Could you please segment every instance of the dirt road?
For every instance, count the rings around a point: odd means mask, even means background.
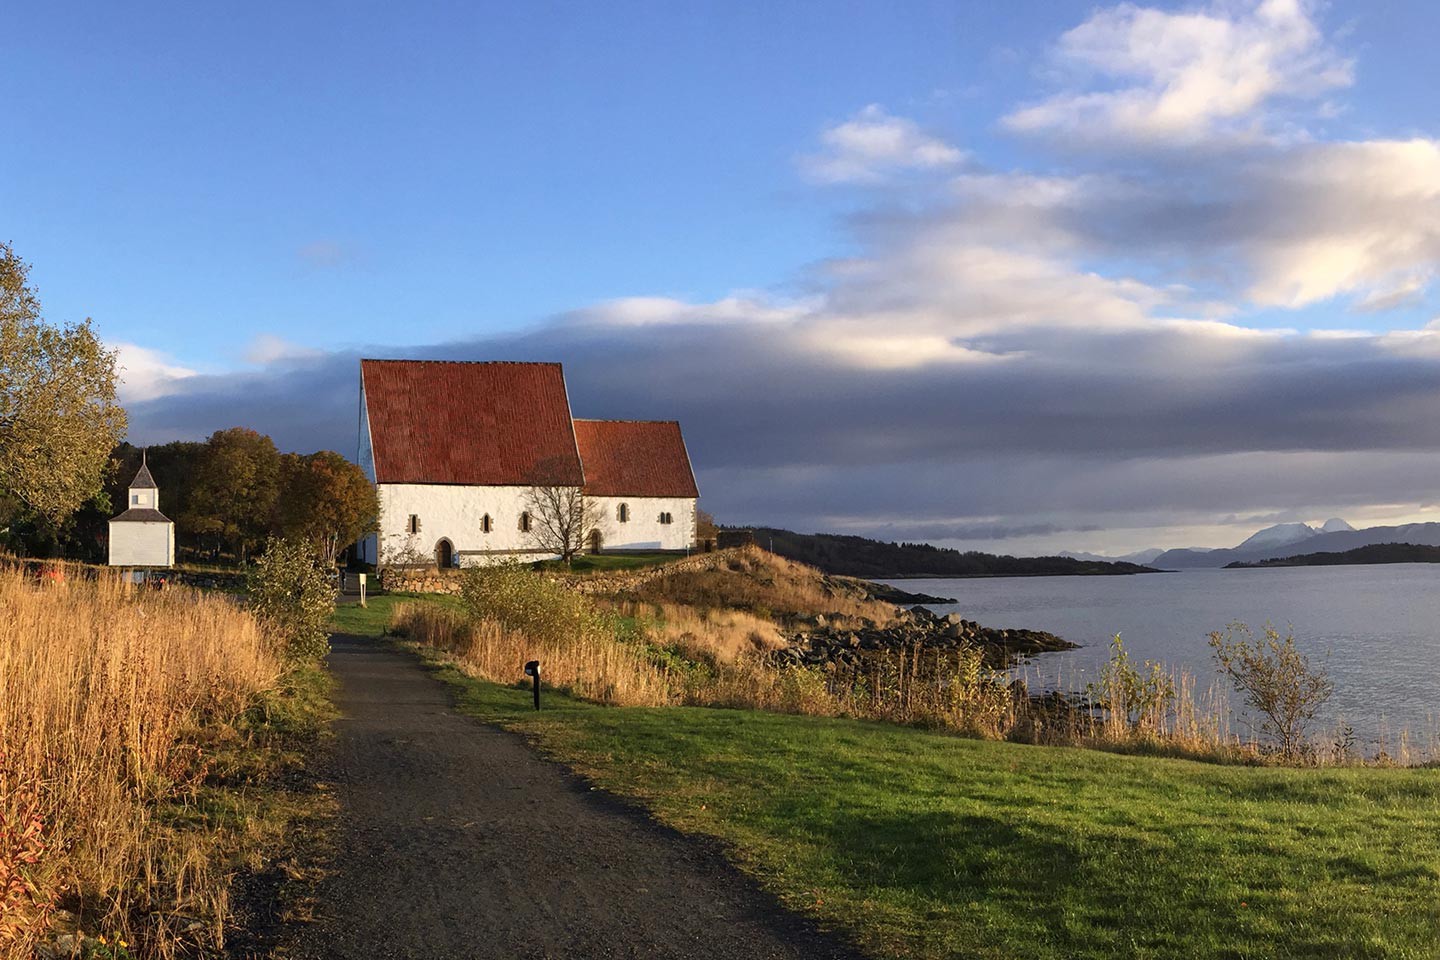
[[[533,752],[522,739],[452,711],[447,689],[410,658],[365,639],[335,637],[329,663],[342,684],[333,776],[342,806],[337,863],[320,890],[323,920],[305,929],[293,955],[317,958],[738,958],[858,958],[857,954],[783,908],[704,844],[657,825],[630,806],[589,786]]]

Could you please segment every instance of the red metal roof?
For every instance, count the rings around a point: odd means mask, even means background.
[[[578,454],[561,365],[555,363],[411,361],[407,360],[361,360],[361,374],[378,483],[424,483],[482,485],[583,485],[585,477]]]
[[[599,496],[670,497],[698,497],[699,494],[678,421],[577,420],[574,429],[585,471],[587,492]]]

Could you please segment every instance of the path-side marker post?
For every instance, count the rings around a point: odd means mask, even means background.
[[[540,662],[537,660],[533,660],[526,663],[524,667],[524,673],[532,678],[534,709],[538,711],[540,708]]]
[[[359,604],[362,608],[367,606],[366,597],[366,587],[367,575],[362,572],[358,574],[359,590]]]

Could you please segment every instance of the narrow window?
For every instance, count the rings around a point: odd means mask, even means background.
[[[617,509],[617,518],[620,523],[628,522],[629,518],[629,509],[628,504],[620,503]]]
[[[662,512],[659,516],[659,522],[662,524],[668,524],[672,523],[672,514],[668,512]]]
[[[521,513],[519,520],[519,530],[524,533],[529,533],[531,530],[531,515],[527,510]]]
[[[132,494],[132,505],[138,505],[140,502],[140,494]]]
[[[480,524],[482,533],[488,534],[492,532],[493,528],[493,522],[491,517],[488,513],[483,516]]]
[[[419,534],[421,527],[418,515],[411,514],[408,519],[406,528],[408,533],[415,534]]]

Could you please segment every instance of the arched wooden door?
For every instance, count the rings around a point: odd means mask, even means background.
[[[601,553],[603,543],[601,534],[598,529],[592,529],[589,535],[589,552],[593,554],[597,554]]]
[[[454,557],[453,546],[449,540],[442,538],[437,544],[435,548],[435,560],[436,564],[439,569],[445,569],[452,566]]]

